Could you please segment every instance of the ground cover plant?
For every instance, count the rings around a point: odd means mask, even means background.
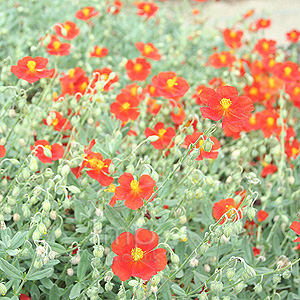
[[[26,300],[93,299],[300,299],[299,255],[300,245],[299,194],[300,179],[299,144],[300,76],[299,63],[299,30],[291,29],[286,35],[289,44],[283,48],[263,33],[273,22],[267,17],[259,19],[253,9],[233,20],[224,29],[213,26],[208,19],[205,0],[181,1],[172,6],[169,1],[8,1],[1,2],[0,55],[1,59],[0,96],[0,176],[1,180],[0,211],[0,299]]]

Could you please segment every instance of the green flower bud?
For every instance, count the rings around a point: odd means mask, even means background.
[[[203,292],[198,296],[199,300],[208,300],[208,298],[205,292]]]
[[[233,228],[232,224],[229,223],[225,225],[224,230],[224,235],[228,238],[230,237],[233,232]]]
[[[204,243],[204,244],[200,246],[200,252],[203,253],[204,253],[209,249],[210,245],[208,243]]]
[[[65,177],[69,174],[70,170],[70,167],[68,165],[64,165],[61,170],[61,172],[60,172],[63,177]]]
[[[36,158],[35,157],[31,157],[29,165],[29,167],[32,172],[36,172],[38,169],[38,163]],[[25,180],[24,174],[23,177]]]
[[[23,211],[23,215],[25,219],[26,217],[26,219],[30,217],[31,213],[32,212],[28,209],[24,210]]]
[[[251,221],[252,221],[256,214],[256,209],[252,207],[247,207],[246,212],[245,212],[247,216],[250,220]]]
[[[282,275],[283,275],[284,280],[285,279],[289,279],[291,276],[291,271],[289,270],[285,270]]]
[[[4,205],[3,210],[4,214],[11,214],[11,213],[12,209],[11,211],[11,206],[8,205]]]
[[[211,289],[214,293],[219,294],[223,289],[223,283],[220,281],[212,281],[211,284]]]
[[[243,223],[240,221],[235,221],[237,222],[233,223],[233,228],[236,235],[237,233],[237,235],[242,231],[243,227]]]
[[[153,136],[150,136],[146,139],[150,142],[156,142],[159,138],[159,136],[155,135],[151,135]]]
[[[57,228],[54,232],[55,237],[58,238],[62,235],[62,232],[60,228]]]
[[[19,194],[19,188],[18,187],[14,187],[12,192],[12,196],[15,197],[17,197]]]
[[[235,269],[231,268],[230,268],[228,269],[227,270],[226,275],[230,282],[234,277],[235,275]]]
[[[45,217],[47,218],[43,218],[43,221],[46,227],[49,228],[51,226],[51,222],[49,218]]]
[[[274,284],[275,285],[281,282],[281,275],[279,274],[274,274],[272,280]]]
[[[101,258],[103,257],[104,247],[100,245],[96,245],[95,247],[94,245],[93,255],[96,257]]]
[[[210,152],[213,146],[213,142],[209,139],[208,140],[204,142],[203,147],[204,151],[209,152]]]
[[[45,212],[49,212],[51,207],[51,205],[49,201],[47,200],[45,200],[42,205],[42,207]]]
[[[7,290],[6,286],[2,283],[0,283],[0,294],[3,296],[5,296],[7,292]]]
[[[8,202],[7,203],[11,206],[17,205],[16,204],[16,199],[12,197],[10,197],[9,199],[8,197]]]
[[[180,262],[179,256],[173,253],[171,256],[171,259],[172,263],[177,264]]]
[[[241,292],[247,285],[243,282],[241,282],[237,284],[234,288],[234,289],[237,294]]]
[[[258,284],[254,287],[254,290],[256,294],[260,294],[262,291],[262,286],[260,283]]]
[[[47,234],[47,230],[46,226],[42,223],[41,222],[38,226],[38,231],[42,234]]]
[[[256,276],[256,272],[251,266],[244,264],[244,271],[242,275],[242,277],[245,281],[246,280],[250,279]]]
[[[105,290],[109,292],[113,289],[114,285],[113,283],[109,282],[108,281],[105,285]]]

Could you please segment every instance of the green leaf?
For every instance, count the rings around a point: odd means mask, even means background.
[[[176,284],[173,284],[171,287],[173,291],[174,291],[176,295],[181,296],[186,296],[186,292]]]
[[[79,283],[76,283],[73,287],[69,296],[69,299],[74,299],[80,295],[81,289],[81,283],[77,282]]]
[[[49,242],[49,244],[52,250],[53,251],[57,252],[59,254],[64,254],[66,251],[65,247],[57,243],[51,242]]]
[[[60,298],[58,286],[55,284],[54,283],[50,290],[49,295],[49,299],[54,300],[59,300]]]
[[[37,271],[32,271],[28,274],[27,279],[27,280],[31,280],[31,281],[35,280],[39,280],[43,278],[51,276],[53,272],[53,270],[52,268],[48,268],[43,270]]]
[[[25,241],[26,236],[28,235],[28,231],[22,232],[18,231],[20,232],[17,232],[14,236],[11,241],[10,249],[16,249],[20,247]]]
[[[22,279],[22,275],[20,271],[15,267],[11,264],[6,261],[2,258],[0,258],[0,267],[1,269],[5,274],[8,277],[12,279]]]
[[[78,263],[77,273],[77,277],[79,281],[82,281],[84,279],[87,269],[88,268],[90,264],[88,258],[88,250],[84,250],[81,255],[79,265]]]
[[[194,270],[193,272],[194,274],[194,279],[195,283],[197,286],[201,286],[204,282],[205,283],[208,278],[208,276],[206,276]]]
[[[123,219],[119,213],[112,207],[108,204],[106,204],[105,207],[106,218],[107,218],[109,222],[117,228],[123,228],[125,227],[125,223]]]
[[[272,243],[274,251],[277,256],[280,256],[281,252],[281,250],[279,238],[277,234],[275,234],[273,238],[273,239]]]

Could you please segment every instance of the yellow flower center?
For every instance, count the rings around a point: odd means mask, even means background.
[[[269,50],[269,44],[267,42],[263,42],[262,47],[265,51]]]
[[[152,52],[153,52],[153,50],[152,46],[148,45],[145,45],[144,50],[145,53],[148,54]]]
[[[83,82],[80,86],[80,90],[84,92],[86,90],[87,86],[87,82]]]
[[[101,55],[102,51],[102,48],[98,47],[97,47],[95,52],[97,56],[98,55]]]
[[[274,88],[275,86],[275,82],[274,78],[269,78],[268,81],[271,88]]]
[[[104,162],[96,158],[91,158],[93,159],[89,159],[88,161],[92,169],[96,169],[100,170],[105,167],[107,167],[104,163]]]
[[[300,93],[300,87],[295,87],[294,90],[294,94],[297,95]]]
[[[70,78],[73,78],[75,73],[75,71],[72,67],[72,69],[69,69],[68,72]]]
[[[131,89],[131,94],[132,96],[136,96],[137,94],[137,86],[133,87]]]
[[[249,92],[251,96],[252,95],[257,95],[258,93],[258,89],[255,87],[251,87]]]
[[[166,132],[166,130],[162,128],[163,129],[159,129],[158,131],[158,135],[161,139],[163,137]]]
[[[235,38],[237,36],[236,32],[232,31],[230,31],[230,36],[231,38]]]
[[[122,105],[123,110],[128,110],[130,107],[130,103],[126,102]]]
[[[30,72],[33,73],[35,71],[36,63],[35,61],[30,60],[29,62],[28,60],[27,66]]]
[[[235,213],[233,210],[228,213],[227,214],[227,215],[229,218]],[[234,207],[230,205],[231,206],[227,205],[225,206],[228,212],[230,210]]]
[[[71,26],[67,24],[65,24],[64,27],[65,28],[68,33],[71,28]]]
[[[297,35],[295,31],[291,32],[290,36],[292,39],[296,39],[297,37]]]
[[[149,90],[150,94],[153,94],[155,91],[155,87],[154,86],[150,86]]]
[[[135,191],[139,189],[139,182],[136,180],[132,180],[130,183],[130,185],[131,189]]]
[[[55,118],[52,123],[51,125],[56,126],[58,123],[59,122],[57,118]]]
[[[132,247],[131,254],[134,261],[138,261],[142,259],[144,255],[145,252],[141,249],[137,247],[133,248]]]
[[[249,123],[252,125],[255,125],[256,123],[256,118],[253,116],[252,115],[249,119]]]
[[[58,41],[54,41],[53,44],[54,49],[57,50],[60,48],[61,43]]]
[[[174,78],[170,79],[167,80],[167,84],[168,88],[173,88],[173,87],[178,85],[179,84],[175,81],[177,81],[177,77],[175,76]]]
[[[274,122],[275,124],[275,119],[272,117],[268,117],[267,120],[267,125],[269,126],[273,126]]]
[[[289,76],[291,74],[292,70],[292,68],[290,67],[285,67],[284,70],[284,74],[285,72],[286,76]]]
[[[90,12],[90,9],[88,8],[84,8],[82,11],[85,17],[88,17]]]
[[[49,150],[51,151],[51,146],[49,145],[45,145],[44,147]]]
[[[148,4],[144,5],[143,8],[144,12],[149,13],[151,9],[150,5]]]
[[[141,63],[138,63],[134,64],[134,68],[133,66],[134,70],[134,71],[139,72],[143,69],[143,65]]]
[[[269,62],[269,67],[273,67],[275,64],[275,60],[274,59],[270,59]]]
[[[262,20],[261,23],[262,26],[266,26],[267,24],[266,20]]]
[[[230,99],[226,98],[222,98],[220,102],[220,103],[224,110],[226,110],[231,106],[232,102]]]
[[[223,54],[219,56],[219,58],[222,64],[224,64],[226,62],[227,58],[225,54]]]
[[[292,149],[292,156],[294,156],[298,155],[299,151],[300,150],[294,147]]]
[[[201,139],[198,143],[199,147],[199,148],[203,145],[204,141],[204,140]]]
[[[114,193],[116,188],[114,184],[110,184],[107,189],[104,190],[107,192],[109,192]]]

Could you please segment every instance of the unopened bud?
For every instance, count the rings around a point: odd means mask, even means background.
[[[193,267],[194,267],[198,266],[198,259],[194,258],[192,258],[190,262],[190,266]]]
[[[153,136],[150,136],[146,139],[150,142],[156,142],[159,138],[159,136],[155,135],[151,135]]]
[[[74,274],[74,270],[72,268],[68,268],[67,271],[67,275],[69,276],[73,276]]]
[[[45,212],[49,212],[51,207],[51,205],[49,201],[47,200],[45,200],[42,205],[42,207]]]
[[[214,293],[219,294],[223,289],[223,283],[219,281],[212,281],[211,284],[211,289]]]
[[[55,237],[58,238],[62,235],[62,232],[60,228],[57,228],[54,233]]]
[[[171,256],[171,259],[172,263],[177,264],[180,262],[179,256],[173,253]]]
[[[3,296],[5,296],[7,292],[7,290],[6,286],[2,283],[0,283],[0,294]]]

